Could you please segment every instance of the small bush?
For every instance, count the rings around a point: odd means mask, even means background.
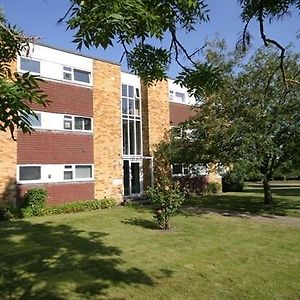
[[[19,219],[22,218],[22,212],[20,208],[8,207],[0,207],[0,221],[5,220],[15,219]]]
[[[244,178],[240,173],[232,172],[228,172],[230,173],[226,173],[225,175],[222,179],[222,186],[223,192],[239,192],[243,191],[244,185]]]
[[[204,191],[205,194],[209,195],[219,193],[222,189],[222,185],[216,182],[209,182],[206,187]]]
[[[24,196],[23,212],[25,217],[34,216],[39,216],[45,208],[46,206],[47,192],[45,189],[41,188],[32,188],[27,191]]]
[[[154,187],[150,187],[146,192],[146,195],[150,200],[153,208],[154,216],[153,216],[156,220],[160,229],[164,229],[165,230],[170,229],[170,218],[180,207],[183,202],[185,197],[185,193],[181,190],[179,184],[170,180],[164,180],[164,182]]]

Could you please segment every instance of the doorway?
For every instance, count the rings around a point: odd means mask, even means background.
[[[142,161],[132,160],[123,160],[123,172],[124,192],[124,196],[139,196],[143,193],[142,182],[143,175],[142,172]]]

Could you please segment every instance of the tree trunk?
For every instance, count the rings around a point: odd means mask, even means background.
[[[264,179],[263,181],[264,195],[264,203],[265,205],[269,205],[273,203],[273,199],[270,187],[270,181],[268,179]]]

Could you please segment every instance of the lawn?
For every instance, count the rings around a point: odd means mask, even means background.
[[[200,207],[204,210],[207,209],[213,209],[225,211],[236,211],[244,213],[257,214],[261,215],[270,214],[288,216],[300,217],[300,182],[285,183],[281,182],[272,182],[271,187],[275,203],[269,206],[264,206],[263,201],[263,189],[261,184],[248,183],[243,192],[226,193],[215,195],[193,198],[187,201],[186,205],[190,205]]]
[[[118,207],[105,211],[98,211],[49,217],[38,217],[25,220],[0,222],[0,299],[181,299],[300,299],[300,227],[285,224],[258,222],[252,219],[205,214],[179,214],[172,219],[172,230],[165,232],[156,230],[152,218],[151,212],[145,208]]]

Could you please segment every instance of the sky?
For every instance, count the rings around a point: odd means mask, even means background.
[[[76,51],[76,44],[72,43],[73,35],[72,31],[66,31],[66,24],[57,24],[57,21],[64,15],[68,8],[69,0],[0,0],[0,6],[5,13],[7,19],[11,24],[15,24],[27,34],[33,36],[41,38],[41,42],[48,45],[53,46],[72,51]],[[243,28],[240,18],[240,8],[238,4],[238,0],[207,0],[210,18],[210,22],[201,24],[198,26],[196,31],[187,36],[183,34],[180,35],[181,40],[187,49],[191,52],[195,49],[200,48],[206,40],[213,40],[217,33],[222,39],[224,37],[230,49],[234,47]],[[270,25],[266,24],[266,31],[270,37],[278,40],[282,45],[287,46],[292,42],[294,46],[293,50],[300,52],[300,41],[296,39],[296,33],[300,30],[299,14],[295,10],[290,17],[286,18],[281,22],[274,22]],[[122,49],[119,45],[105,50],[101,49],[82,49],[81,53],[115,62],[119,62],[122,55]],[[257,25],[254,21],[250,26],[250,31],[253,36],[253,50],[259,47],[263,44],[260,39]],[[168,75],[175,78],[180,68],[174,63],[170,67]],[[122,69],[127,70],[126,62],[122,62]]]

